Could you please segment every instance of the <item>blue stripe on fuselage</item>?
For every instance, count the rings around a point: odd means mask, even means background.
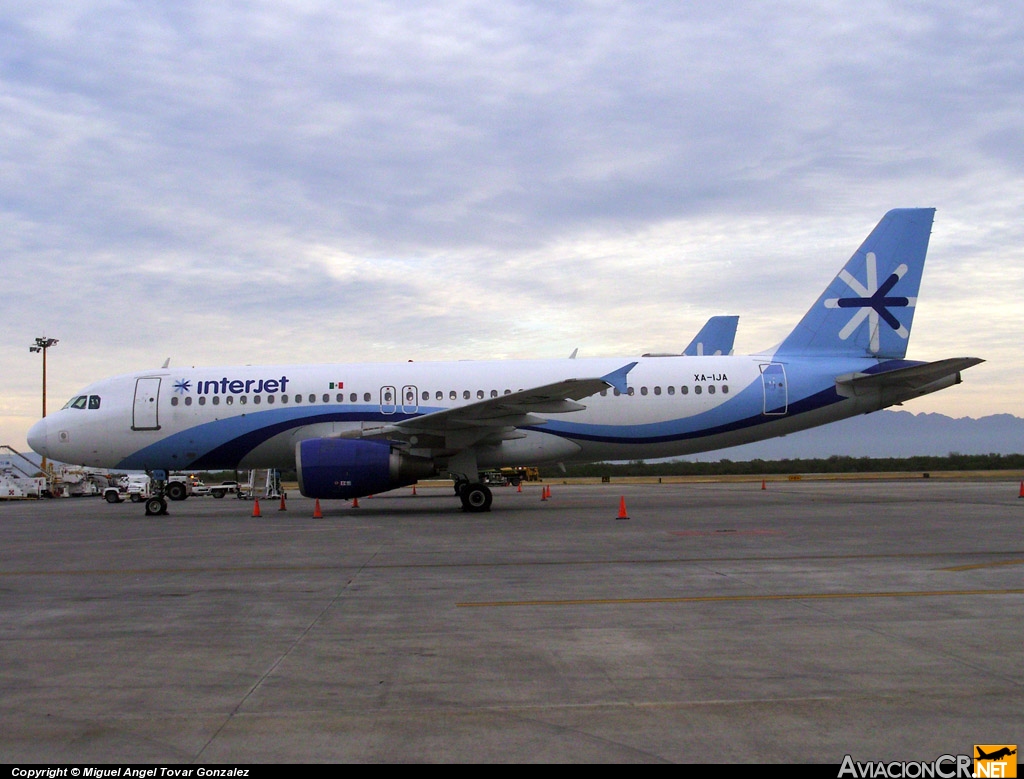
[[[834,376],[847,372],[879,373],[921,363],[900,360],[882,362],[813,361],[813,365],[786,363],[790,402],[786,415],[766,415],[762,413],[764,397],[761,382],[757,379],[730,398],[699,414],[651,423],[628,425],[604,425],[552,418],[545,425],[528,427],[524,429],[575,440],[624,445],[659,444],[697,439],[748,429],[826,407],[845,400],[835,392]],[[162,468],[211,469],[236,467],[249,453],[275,436],[306,426],[325,423],[396,422],[431,413],[441,408],[422,408],[419,414],[381,413],[377,405],[357,407],[332,406],[263,410],[200,424],[169,436],[126,457],[116,466],[123,469]],[[621,397],[616,403],[645,402],[635,397]],[[189,461],[185,453],[199,453]]]

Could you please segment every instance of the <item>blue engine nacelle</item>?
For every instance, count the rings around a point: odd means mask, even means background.
[[[383,442],[349,439],[327,438],[315,438],[301,441],[296,446],[296,464],[300,493],[307,497],[326,499],[350,499],[383,492],[415,483],[419,479],[437,472],[432,460],[408,455]]]

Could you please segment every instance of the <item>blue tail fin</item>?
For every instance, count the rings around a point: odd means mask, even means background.
[[[900,359],[905,356],[933,220],[935,208],[921,209],[896,209],[887,213],[791,333],[776,350],[777,355],[830,355]]]
[[[689,356],[712,355],[727,355],[732,354],[739,316],[712,316],[681,354]]]

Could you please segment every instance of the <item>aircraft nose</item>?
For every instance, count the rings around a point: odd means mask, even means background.
[[[27,441],[31,449],[42,456],[49,456],[48,447],[48,420],[43,418],[32,426],[27,434]]]

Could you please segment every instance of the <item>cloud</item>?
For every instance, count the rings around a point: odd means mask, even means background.
[[[441,4],[291,2],[143,4],[11,2],[0,13],[5,45],[0,55],[0,238],[11,343],[4,355],[4,440],[18,441],[34,415],[38,365],[19,344],[45,332],[63,340],[54,352],[53,391],[64,396],[98,376],[175,360],[192,363],[530,356],[680,349],[712,313],[741,313],[737,350],[753,350],[777,342],[886,209],[897,206],[939,207],[913,346],[933,357],[976,352],[998,367],[959,388],[918,402],[915,408],[957,413],[1018,412],[1012,389],[1022,378],[1012,338],[1023,322],[1015,296],[1021,264],[1023,12],[1008,2],[968,8],[950,3],[736,2],[697,7],[648,2]]]

